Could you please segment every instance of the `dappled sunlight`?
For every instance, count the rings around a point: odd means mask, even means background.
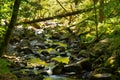
[[[1,0],[1,10],[0,39],[0,80],[58,80],[119,80],[120,70],[120,23],[120,15],[119,17],[120,9],[120,0],[16,0],[12,1],[6,0]]]
[[[35,67],[40,65],[44,66],[48,66],[49,64],[44,61],[43,61],[38,58],[34,58],[30,59],[27,63],[27,67]]]
[[[68,64],[69,62],[69,58],[67,57],[58,57],[60,56],[53,58],[51,59],[54,60],[58,62]]]

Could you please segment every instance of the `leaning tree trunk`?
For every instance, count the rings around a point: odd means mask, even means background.
[[[9,43],[12,33],[13,30],[17,19],[18,9],[19,11],[20,1],[22,0],[15,0],[14,3],[12,15],[11,20],[6,33],[4,39],[4,43],[3,41],[2,46],[0,50],[0,55],[1,57],[4,53],[5,55],[5,53],[7,49],[7,47]]]

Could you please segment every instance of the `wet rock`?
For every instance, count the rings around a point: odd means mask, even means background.
[[[57,32],[53,32],[52,37],[52,39],[60,39],[61,38],[61,34]]]
[[[55,48],[60,45],[56,44],[51,44],[51,46],[49,47]]]
[[[7,52],[12,54],[13,53],[15,52],[15,47],[13,45],[9,44],[8,47]]]
[[[22,47],[21,49],[21,53],[22,52],[25,54],[34,54],[34,52],[32,51],[33,50],[28,47]]]
[[[105,66],[112,69],[113,71],[119,68],[120,64],[120,61],[119,56],[115,55],[112,55],[112,56],[108,58],[105,62]]]
[[[40,53],[35,52],[33,55],[34,57],[39,58],[40,58]]]
[[[102,40],[95,44],[93,48],[95,56],[98,57],[108,52],[107,48],[109,47],[110,43],[109,44],[110,40],[110,39],[107,38],[107,39]]]
[[[89,58],[86,58],[82,60],[78,63],[81,64],[83,70],[90,71],[92,70],[92,63],[91,63]]]
[[[111,75],[113,74],[107,73],[97,73],[99,74],[95,74],[89,79],[92,80],[117,80]]]
[[[89,80],[91,77],[93,73],[93,71],[87,71],[83,70],[81,74],[82,74],[82,78],[86,80]]]
[[[33,46],[37,44],[38,42],[38,40],[34,39],[35,40],[30,40],[30,45]]]
[[[63,71],[64,65],[63,63],[62,63],[58,63],[52,70],[53,74],[58,74],[56,75],[61,74],[65,71]]]
[[[45,67],[44,69],[40,74],[48,76],[48,75],[52,75],[53,74],[52,69],[51,67]]]
[[[65,52],[61,52],[60,55],[62,57],[67,57],[67,53]]]
[[[46,61],[47,60],[46,56],[45,56],[42,54],[38,54],[39,57],[37,58],[41,58],[39,59]]]
[[[59,54],[56,50],[52,50],[49,52],[50,56],[55,57],[53,56],[58,56]]]
[[[63,72],[69,73],[70,72],[74,72],[76,74],[81,73],[82,68],[80,67],[82,66],[71,64],[67,65],[65,65],[63,70],[65,71]]]
[[[48,72],[44,71],[39,74],[47,76],[50,74]]]
[[[78,57],[89,57],[89,52],[85,50],[80,50],[79,55],[78,53]]]
[[[89,58],[84,58],[74,63],[69,64],[64,66],[64,70],[68,72],[69,71],[70,72],[81,73],[82,70],[90,71],[91,69],[91,64],[89,60]]]
[[[21,39],[19,45],[17,45],[21,47],[30,46],[29,40],[25,39]]]
[[[95,56],[94,52],[93,52],[90,50],[80,50],[78,56],[77,55],[78,59],[80,57],[85,57],[85,58],[89,57],[94,58]]]
[[[65,47],[61,46],[57,46],[56,49],[56,51],[61,52],[65,52]]]
[[[41,42],[36,39],[35,40],[31,40],[30,42],[30,46],[33,48],[37,48],[35,49],[39,48],[44,49],[46,48],[46,45],[45,44]]]
[[[35,67],[39,69],[39,70],[42,69],[42,70],[46,67],[42,65],[39,65]]]
[[[25,37],[28,37],[35,36],[35,31],[32,29],[30,29],[24,28],[25,32],[24,31]]]
[[[23,26],[16,26],[18,27],[13,30],[13,34],[16,36],[20,36],[19,37],[24,34],[25,34],[25,28],[24,30]]]
[[[34,80],[32,79],[37,80],[43,80],[44,76],[43,78],[43,75],[39,74],[41,75],[31,76],[23,76],[18,79],[19,80]]]
[[[19,36],[15,36],[15,35],[11,38],[10,43],[11,44],[15,44],[19,42],[20,42],[20,37]]]
[[[74,72],[74,74],[80,74],[82,70],[80,66],[65,66],[63,70],[64,70],[65,73],[69,73]]]
[[[49,52],[47,51],[42,51],[41,54],[45,56],[49,56]]]
[[[68,50],[69,52],[70,53],[74,55],[78,55],[78,54],[80,50],[78,48],[77,50],[74,48],[72,48]]]
[[[40,37],[44,37],[44,30],[42,29],[34,29],[35,31],[35,35]]]
[[[48,47],[43,43],[39,43],[35,45],[35,47],[43,49],[46,49]]]

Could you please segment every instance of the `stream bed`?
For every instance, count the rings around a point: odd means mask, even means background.
[[[52,76],[47,76],[42,80],[83,80],[81,79],[75,79],[64,76],[56,75],[50,75]]]
[[[19,78],[22,78],[19,80],[33,80],[33,78],[37,78],[34,80],[98,80],[96,79],[100,78],[100,80],[111,80],[111,78],[116,78],[113,80],[117,80],[115,79],[119,78],[119,70],[120,68],[114,69],[117,71],[115,72],[117,76],[115,76],[111,73],[113,72],[109,66],[112,64],[109,64],[110,59],[114,59],[117,57],[113,57],[111,56],[109,60],[108,56],[104,58],[104,55],[107,55],[105,51],[103,53],[102,50],[109,46],[108,43],[99,42],[99,43],[93,46],[88,45],[80,43],[80,40],[74,35],[65,30],[56,31],[56,29],[51,29],[51,27],[49,32],[49,28],[45,29],[48,31],[43,31],[38,33],[37,31],[42,31],[38,29],[32,30],[31,30],[24,28],[17,28],[13,33],[14,35],[11,40],[9,46],[8,51],[9,55],[5,57],[9,58],[12,63],[11,67],[11,72]],[[49,74],[47,73],[49,68],[51,68],[52,74]],[[104,61],[104,59],[108,60],[107,65]],[[29,77],[31,79],[22,79],[25,77]],[[120,65],[116,65],[117,68]],[[69,33],[64,33],[64,32],[68,32]],[[42,76],[42,78],[40,77],[38,76]]]

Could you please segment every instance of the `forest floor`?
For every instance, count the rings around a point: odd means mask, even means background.
[[[16,76],[18,80],[119,80],[120,78],[120,59],[119,61],[120,53],[120,44],[119,44],[114,45],[117,35],[114,37],[116,38],[106,37],[106,34],[102,36],[103,38],[96,42],[87,43],[81,42],[81,40],[79,36],[77,36],[70,32],[68,28],[64,28],[50,27],[38,29],[31,26],[26,28],[27,27],[23,27],[19,26],[14,30],[12,38],[9,45],[8,52],[4,57],[8,59],[9,60],[11,64],[9,65],[10,71],[10,72]],[[9,78],[8,76],[8,75],[1,75],[3,78],[7,76],[8,77],[8,79],[4,79],[1,78],[0,80],[16,80],[17,79]]]

